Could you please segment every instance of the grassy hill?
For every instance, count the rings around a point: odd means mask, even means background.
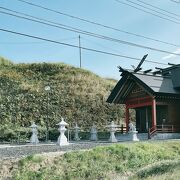
[[[117,81],[114,80],[104,79],[88,71],[70,66],[62,63],[56,64],[43,63],[39,64],[21,64],[3,63],[0,67],[0,111],[1,128],[5,126],[12,127],[27,127],[34,121],[40,126],[44,127],[48,124],[50,127],[54,127],[60,120],[60,116],[65,117],[67,122],[71,125],[76,122],[82,127],[91,126],[93,122],[98,126],[103,126],[112,120],[116,120],[119,124],[124,115],[123,112],[122,107],[118,105],[113,105],[106,103],[106,99]],[[44,88],[48,85],[52,89],[47,92]]]

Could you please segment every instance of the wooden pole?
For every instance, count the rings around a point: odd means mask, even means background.
[[[125,118],[126,122],[126,132],[130,131],[129,130],[129,109],[127,105],[126,106]]]
[[[81,62],[81,38],[79,34],[79,52],[80,64],[80,69],[82,67]]]
[[[152,127],[155,127],[157,125],[156,112],[156,101],[154,98],[152,101]]]

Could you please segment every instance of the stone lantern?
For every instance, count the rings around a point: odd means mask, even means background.
[[[61,146],[69,145],[69,143],[66,136],[64,135],[66,134],[64,134],[67,129],[66,130],[66,126],[70,125],[64,121],[64,118],[61,118],[61,122],[56,125],[59,125],[59,129],[58,129],[60,133],[60,137],[59,135],[57,143],[60,147]]]
[[[109,142],[117,142],[117,140],[115,136],[115,134],[116,130],[119,126],[114,123],[114,121],[112,121],[110,125],[109,125],[105,127],[109,128],[110,135]]]
[[[30,143],[34,144],[38,144],[39,142],[37,134],[38,135],[37,127],[38,127],[33,121],[33,123],[30,127],[32,130],[32,135],[30,139]]]

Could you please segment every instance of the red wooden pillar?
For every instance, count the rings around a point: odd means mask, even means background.
[[[126,132],[130,131],[129,130],[129,108],[126,104],[125,118],[126,122]]]
[[[156,101],[153,97],[152,104],[152,127],[155,127],[157,123],[155,122],[157,122],[156,119]]]

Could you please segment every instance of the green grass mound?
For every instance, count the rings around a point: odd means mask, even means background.
[[[152,164],[147,167],[144,168],[137,172],[136,175],[132,176],[130,179],[134,180],[139,179],[169,179],[179,179],[180,177],[180,160],[167,160],[169,161],[164,161]]]
[[[14,179],[19,180],[23,178],[24,180],[35,179],[47,179],[51,180],[58,179],[62,180],[67,179],[71,180],[96,179],[115,179],[128,178],[133,177],[137,179],[145,178],[151,176],[162,174],[166,172],[172,172],[174,168],[179,168],[179,164],[180,156],[180,142],[172,141],[170,142],[146,143],[136,143],[120,144],[104,147],[98,147],[88,151],[82,151],[67,153],[61,156],[54,158],[49,158],[28,157],[20,161],[19,164],[18,170],[15,172]],[[149,165],[150,168],[140,171],[138,170]],[[164,162],[168,162],[167,164]]]
[[[122,105],[114,105],[106,103],[107,98],[116,83],[116,80],[105,79],[98,76],[89,71],[78,68],[61,63],[18,64],[13,64],[9,61],[2,58],[0,60],[0,78],[1,94],[0,99],[1,103],[0,120],[0,141],[18,140],[18,135],[19,133],[22,140],[29,135],[28,130],[23,127],[29,127],[33,121],[42,128],[39,129],[39,136],[41,140],[45,135],[46,127],[48,126],[50,130],[50,139],[51,138],[57,139],[57,137],[51,137],[54,134],[58,134],[58,131],[52,132],[57,128],[56,124],[60,121],[60,116],[64,117],[71,127],[76,122],[83,127],[89,128],[94,122],[98,127],[103,127],[113,119],[118,123],[122,122],[124,117]],[[48,84],[52,89],[48,92],[44,89]]]

